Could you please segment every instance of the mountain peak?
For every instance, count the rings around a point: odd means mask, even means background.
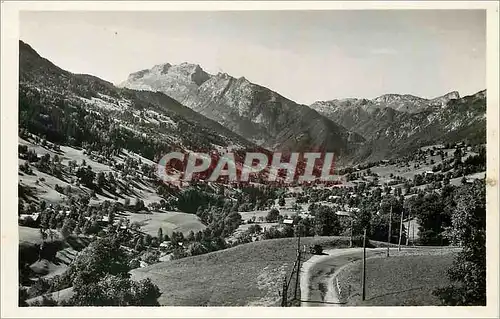
[[[203,70],[200,65],[186,62],[181,63],[176,65],[168,63],[158,64],[149,69],[145,69],[137,72],[131,73],[125,82],[119,84],[119,86],[133,89],[158,91],[167,91],[171,88],[182,86],[186,91],[195,91],[205,82],[211,78],[212,76]],[[180,98],[174,95],[173,98]]]
[[[456,91],[452,91],[442,96],[435,98],[431,100],[431,104],[436,105],[441,105],[442,107],[446,106],[449,101],[452,100],[456,99],[460,99],[460,96],[458,92]]]
[[[371,101],[382,103],[389,103],[401,101],[418,101],[425,100],[425,99],[409,94],[400,94],[388,93],[390,94],[385,94],[375,98]]]
[[[452,91],[448,93],[443,96],[444,97],[451,99],[459,99],[460,97],[460,95],[458,91]]]

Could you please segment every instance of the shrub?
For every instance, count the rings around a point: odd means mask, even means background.
[[[276,209],[271,209],[268,213],[266,217],[266,221],[271,222],[273,222],[277,220],[280,215],[280,212]]]

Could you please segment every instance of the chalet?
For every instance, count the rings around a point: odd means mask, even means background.
[[[166,251],[171,250],[172,246],[172,245],[171,241],[162,241],[164,242],[160,243],[160,250]]]
[[[109,222],[109,217],[107,216],[103,216],[97,220],[98,224],[103,225],[107,225]]]
[[[39,226],[40,222],[40,213],[36,213],[32,214],[23,214],[19,215],[19,220],[20,224],[28,226],[37,227]]]
[[[347,218],[351,216],[351,213],[346,211],[337,211],[335,214],[340,217],[343,218]]]
[[[309,212],[303,211],[298,215],[302,218],[314,218],[314,216],[312,216]]]

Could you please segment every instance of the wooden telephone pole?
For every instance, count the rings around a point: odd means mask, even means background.
[[[353,244],[353,219],[351,215],[351,219],[350,234],[350,242],[349,247],[352,248]]]
[[[390,209],[388,231],[387,251],[387,256],[388,258],[390,254],[389,252],[392,234],[392,211],[393,207],[391,203]]]
[[[409,209],[409,214],[407,220],[408,221],[407,226],[408,224],[407,228],[406,245],[407,246],[409,245],[410,229],[411,212]]]
[[[366,251],[366,228],[364,229],[363,242],[363,249],[362,276],[362,299],[364,302],[366,295]]]
[[[283,279],[283,284],[281,296],[282,297],[281,301],[281,305],[282,307],[286,307],[287,305],[287,289],[288,291],[286,275]]]
[[[298,233],[297,252],[297,259],[296,263],[297,267],[296,272],[296,278],[294,292],[294,299],[297,300],[297,296],[300,273],[301,252],[300,249],[300,233]]]
[[[402,232],[403,230],[403,210],[401,211],[400,224],[399,236],[398,247],[398,251],[401,251]]]

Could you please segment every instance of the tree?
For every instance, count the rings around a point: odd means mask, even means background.
[[[194,256],[204,254],[208,252],[208,251],[205,246],[198,242],[194,242],[189,245],[187,252],[189,256]]]
[[[463,154],[461,149],[459,148],[457,148],[454,152],[454,164],[455,166],[462,163],[462,158]]]
[[[143,237],[143,245],[146,246],[150,246],[151,244],[152,236],[148,234],[145,234]]]
[[[171,239],[172,242],[177,245],[178,243],[182,243],[184,240],[184,236],[182,232],[172,232]]]
[[[113,173],[113,172],[109,172],[108,176],[108,180],[111,185],[117,184],[116,183],[115,177]]]
[[[159,241],[162,242],[163,242],[163,233],[162,228],[159,228],[158,231],[157,236]]]
[[[28,295],[26,289],[25,289],[20,285],[19,284],[18,293],[18,306],[21,307],[25,307],[29,305],[26,303],[26,299],[28,299]]]
[[[134,248],[135,250],[140,252],[141,251],[144,249],[142,237],[138,237],[140,238],[137,238],[136,243]]]
[[[271,222],[273,222],[277,220],[280,215],[280,212],[276,209],[271,209],[268,213],[266,217],[266,221]]]
[[[88,167],[81,167],[77,170],[76,175],[80,180],[82,184],[86,186],[87,187],[92,189],[94,186],[93,182],[95,178],[95,174],[90,166],[86,166]]]
[[[195,241],[195,235],[193,230],[191,230],[188,234],[187,239],[190,243],[191,242]]]
[[[303,219],[301,219],[297,222],[297,226],[295,229],[294,235],[303,237],[310,236],[314,235],[314,226],[311,219],[307,218]]]
[[[54,229],[57,227],[57,218],[56,213],[52,213],[49,222],[49,228]]]
[[[456,193],[456,207],[453,212],[452,217],[452,225],[448,235],[452,243],[460,245],[463,249],[458,254],[452,266],[448,271],[448,275],[453,284],[447,287],[441,289],[437,289],[434,294],[440,297],[444,305],[474,306],[482,306],[486,305],[486,192],[484,181],[475,181],[473,185],[462,185]]]
[[[69,303],[74,306],[159,306],[157,299],[161,294],[158,287],[152,283],[149,278],[142,280],[138,282],[119,276],[108,274],[101,279],[86,285],[78,285],[74,287],[75,295],[71,298]]]
[[[331,207],[320,205],[315,208],[314,220],[315,234],[321,236],[326,236],[339,235],[341,231],[341,226],[338,217],[335,213]]]
[[[82,231],[81,230],[79,226],[76,226],[74,230],[74,232],[76,235],[80,235]]]
[[[178,209],[183,212],[195,214],[199,207],[208,204],[209,200],[208,195],[203,192],[197,189],[193,188],[188,188],[181,193],[178,198],[177,205]]]
[[[129,276],[128,272],[129,270],[127,256],[121,247],[118,241],[107,238],[102,238],[91,243],[90,245],[80,252],[69,268],[68,273],[74,284],[84,285],[97,282],[101,278],[108,274],[127,277]]]
[[[414,200],[411,210],[416,214],[418,221],[420,225],[419,230],[420,243],[424,245],[439,245],[446,244],[442,235],[445,227],[449,225],[450,222],[449,217],[445,212],[445,208],[443,205],[443,199],[436,193],[431,193],[421,196],[421,195]]]
[[[145,207],[144,201],[141,199],[136,199],[135,208],[136,211],[139,211],[144,209]]]
[[[109,208],[108,213],[108,219],[110,224],[112,225],[114,221],[115,215],[115,209],[113,208]]]
[[[97,175],[96,180],[98,188],[103,188],[106,183],[106,179],[104,174],[103,172],[99,172]]]
[[[61,234],[65,239],[69,237],[73,231],[76,225],[76,223],[73,219],[69,218],[66,218],[64,221],[63,226],[61,229]]]
[[[251,234],[257,234],[261,232],[262,231],[262,227],[260,225],[256,224],[252,224],[247,230],[248,233]]]
[[[467,183],[467,179],[464,175],[461,180],[461,184],[463,185]]]
[[[284,197],[280,197],[279,202],[278,200],[278,204],[282,207],[285,206],[285,199]]]
[[[264,231],[263,235],[263,239],[267,239],[280,238],[283,236],[276,226],[272,226]]]

